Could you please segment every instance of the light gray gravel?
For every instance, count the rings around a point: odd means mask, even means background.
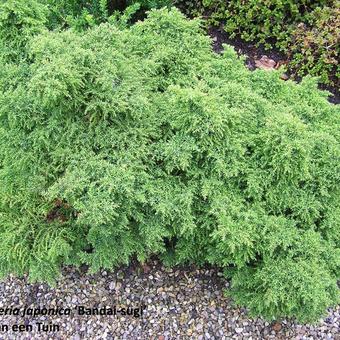
[[[217,269],[178,268],[170,269],[165,268],[156,261],[151,261],[143,267],[136,265],[110,272],[103,271],[95,275],[90,275],[71,268],[65,268],[62,277],[55,288],[51,288],[46,285],[29,285],[25,278],[19,279],[12,276],[0,283],[0,308],[13,307],[22,309],[26,306],[33,308],[69,307],[73,310],[71,316],[28,316],[0,315],[0,339],[150,339],[162,340],[171,339],[336,339],[340,339],[340,307],[329,311],[328,316],[317,325],[301,325],[286,321],[278,323],[272,323],[259,319],[249,319],[246,309],[233,307],[231,301],[223,295],[223,290],[229,285],[219,274]],[[142,317],[126,316],[81,316],[73,309],[78,305],[89,307],[113,306],[138,308],[144,303],[146,307]],[[38,322],[46,324],[52,323],[59,326],[61,330],[54,332],[38,332],[37,327]],[[33,332],[14,332],[11,328],[13,324],[21,324],[32,325]],[[1,325],[9,325],[9,332],[1,331]]]

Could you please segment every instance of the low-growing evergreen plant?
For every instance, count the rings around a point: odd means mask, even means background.
[[[210,40],[201,32],[199,20],[188,21],[176,10],[152,10],[146,20],[125,29],[110,22],[79,32],[72,29],[57,32],[42,29],[26,41],[20,61],[9,57],[0,47],[0,271],[2,277],[12,273],[20,275],[28,272],[31,280],[53,282],[64,264],[79,265],[86,262],[93,272],[127,263],[135,256],[142,262],[156,254],[167,264],[194,263],[199,264],[210,263],[224,268],[232,280],[231,293],[237,304],[247,305],[254,314],[269,318],[296,317],[303,322],[317,320],[328,307],[339,302],[338,278],[340,261],[339,204],[340,150],[339,107],[327,102],[327,93],[317,90],[315,80],[307,78],[299,84],[279,80],[280,72],[248,71],[231,47],[225,46],[224,55],[213,54]],[[1,44],[8,43],[4,30],[14,29],[17,22],[0,19]]]

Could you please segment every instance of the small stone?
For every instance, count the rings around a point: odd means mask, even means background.
[[[145,265],[142,265],[143,272],[145,273],[149,273],[151,270],[150,266],[146,265],[148,264],[143,264]]]
[[[281,79],[285,81],[286,81],[290,78],[289,77],[286,73],[284,73],[280,76],[280,80]]]
[[[260,59],[256,60],[255,59],[255,63],[256,67],[266,70],[274,70],[276,65],[276,62],[272,59],[269,58],[265,55],[263,55]]]
[[[273,330],[276,332],[278,332],[282,329],[282,325],[280,323],[276,322],[273,326]]]
[[[238,334],[242,333],[243,332],[243,328],[235,328],[235,332]]]

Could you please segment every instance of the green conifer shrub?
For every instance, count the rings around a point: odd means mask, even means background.
[[[6,58],[6,60],[14,60],[19,61],[25,52],[26,48],[25,48],[29,38],[41,32],[46,27],[48,11],[46,6],[35,0],[26,1],[18,0],[8,0],[0,2],[0,38],[1,56]]]
[[[224,268],[232,280],[231,293],[237,304],[247,305],[254,314],[269,318],[296,317],[302,321],[316,320],[330,306],[339,302],[338,278],[340,261],[339,204],[340,150],[339,107],[327,102],[327,93],[317,90],[315,79],[306,78],[299,84],[279,80],[280,72],[248,71],[231,47],[225,46],[224,55],[213,54],[210,40],[201,32],[199,20],[188,21],[176,10],[152,10],[146,20],[124,29],[109,23],[83,31],[68,30],[57,32],[44,30],[26,43],[27,57],[23,62],[5,62],[0,48],[0,272],[2,278],[12,272],[18,275],[28,272],[31,280],[53,282],[64,264],[79,265],[86,262],[93,272],[127,263],[135,256],[142,262],[156,254],[167,264],[210,263]]]

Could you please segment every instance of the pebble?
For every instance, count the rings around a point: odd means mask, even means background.
[[[283,73],[280,77],[282,80],[287,81],[289,78],[289,76],[285,73]]]

